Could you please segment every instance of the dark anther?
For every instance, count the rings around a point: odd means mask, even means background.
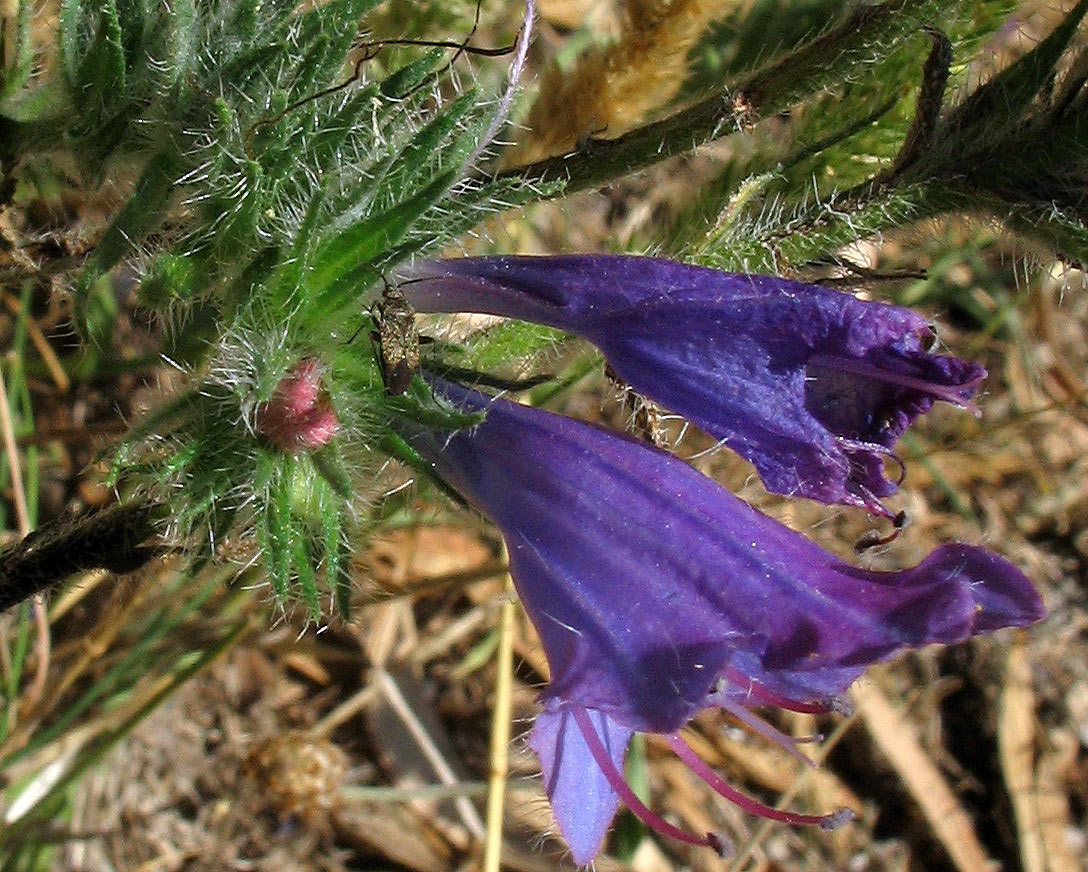
[[[719,857],[724,859],[732,855],[733,851],[732,845],[720,835],[712,832],[708,832],[705,837],[709,847],[716,852]]]
[[[909,517],[905,510],[901,510],[892,518],[893,530],[888,534],[882,536],[879,531],[875,530],[870,531],[859,538],[854,546],[855,553],[860,554],[871,548],[888,544],[895,540],[902,530],[909,525]]]

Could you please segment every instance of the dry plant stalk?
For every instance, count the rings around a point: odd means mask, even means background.
[[[1078,866],[1066,842],[1065,831],[1072,826],[1066,790],[1061,787],[1060,764],[1064,751],[1060,747],[1036,763],[1035,755],[1037,722],[1035,695],[1032,686],[1031,663],[1028,650],[1022,640],[1009,651],[999,711],[998,728],[1000,763],[1014,811],[1023,872],[1073,872]],[[1074,740],[1069,745],[1069,751],[1076,745]]]
[[[553,66],[542,78],[538,96],[525,123],[530,128],[525,138],[510,154],[506,162],[509,166],[530,163],[575,149],[578,143],[589,137],[615,138],[639,125],[648,115],[671,100],[682,85],[687,72],[686,56],[710,23],[730,11],[739,0],[629,0],[620,36],[616,42],[590,50],[570,73]]]
[[[857,683],[852,690],[858,712],[864,721],[873,740],[902,780],[932,828],[933,834],[945,848],[955,868],[963,872],[983,872],[994,868],[995,864],[987,856],[976,834],[972,821],[938,767],[923,748],[916,729],[890,702],[873,681]]]

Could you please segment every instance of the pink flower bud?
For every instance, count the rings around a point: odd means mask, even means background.
[[[288,452],[313,450],[328,443],[338,430],[339,424],[331,403],[321,384],[320,363],[314,358],[304,358],[280,382],[270,400],[257,409],[256,430],[279,448]]]

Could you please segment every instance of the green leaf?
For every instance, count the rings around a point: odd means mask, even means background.
[[[1076,215],[1068,214],[1056,206],[1012,206],[1004,209],[995,204],[992,211],[1010,227],[1018,232],[1041,241],[1050,246],[1066,265],[1082,270],[1088,268],[1088,227]]]
[[[467,412],[454,408],[439,400],[426,382],[417,375],[403,394],[385,398],[385,404],[388,410],[399,418],[430,428],[449,430],[458,430],[475,426],[484,420],[485,412]]]
[[[291,571],[294,549],[295,528],[292,522],[292,491],[290,477],[277,470],[270,483],[268,501],[262,524],[258,527],[259,541],[266,568],[270,575],[274,593],[281,603],[286,601],[290,589]]]
[[[938,138],[955,140],[959,144],[946,146],[950,150],[968,151],[977,145],[990,145],[1001,128],[1018,123],[1043,86],[1055,76],[1058,62],[1088,10],[1088,0],[1080,0],[1055,29],[1031,51],[976,89],[967,100],[956,109],[938,131]]]
[[[160,153],[150,160],[139,181],[133,194],[103,235],[102,239],[89,257],[73,292],[73,324],[84,338],[89,338],[91,325],[89,321],[91,297],[99,278],[133,250],[133,246],[141,242],[145,235],[158,227],[166,215],[166,207],[179,170],[178,155]]]
[[[325,244],[315,258],[310,278],[310,288],[318,302],[318,310],[334,311],[361,291],[361,279],[372,281],[373,270],[368,268],[381,254],[396,245],[408,232],[415,221],[444,195],[455,179],[453,171],[441,175],[413,196],[369,220],[361,222],[342,232]]]
[[[107,115],[125,93],[126,69],[122,31],[116,2],[109,0],[101,5],[95,40],[78,68],[72,90],[94,111],[101,107],[101,115]]]
[[[35,5],[29,0],[17,0],[18,8],[11,34],[11,43],[5,38],[0,41],[0,103],[6,98],[25,86],[30,79],[33,71],[34,52],[31,30],[31,15]],[[11,57],[6,54],[9,47],[13,49]]]

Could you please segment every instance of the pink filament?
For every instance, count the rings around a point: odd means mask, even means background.
[[[664,736],[669,744],[680,759],[698,776],[719,794],[745,811],[769,819],[792,825],[815,825],[825,829],[833,829],[851,819],[854,814],[847,808],[828,815],[815,815],[790,812],[776,809],[762,803],[746,795],[730,785],[703,761],[677,733]]]
[[[578,706],[571,706],[570,710],[595,761],[609,783],[629,810],[648,827],[666,836],[689,844],[712,848],[723,856],[725,852],[724,840],[713,834],[699,836],[672,825],[653,812],[636,796],[614,764],[593,725],[587,710]]]
[[[800,751],[797,745],[799,740],[780,731],[774,726],[722,694],[713,698],[713,702],[731,715],[754,732],[781,748],[808,767],[815,769],[817,765]]]
[[[836,698],[826,702],[803,702],[790,699],[756,682],[736,669],[729,666],[725,671],[726,680],[744,691],[751,699],[761,704],[799,713],[810,714],[825,714],[833,712],[847,715],[851,714],[853,709],[848,700]]]
[[[863,361],[829,355],[816,354],[809,358],[809,364],[835,369],[872,379],[876,381],[912,389],[967,409],[978,415],[979,411],[973,403],[956,394],[953,387],[939,385],[899,373],[888,372]],[[961,390],[972,385],[962,385]]]

